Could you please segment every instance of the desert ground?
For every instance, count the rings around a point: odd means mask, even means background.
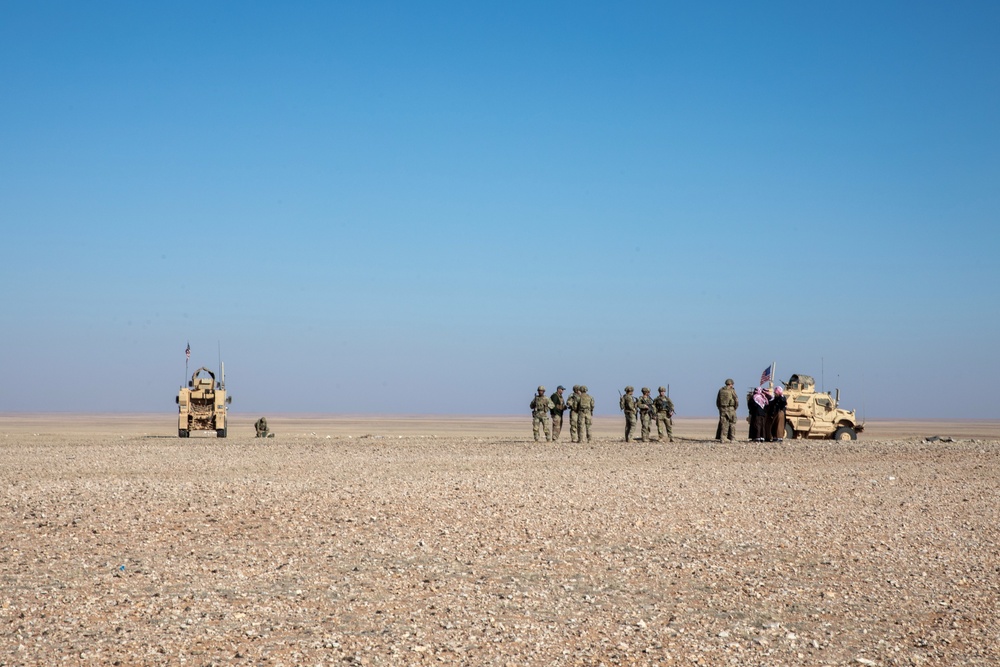
[[[598,417],[591,443],[535,443],[527,417],[267,416],[275,439],[254,439],[251,417],[234,417],[226,440],[205,433],[179,440],[173,415],[100,416],[0,414],[0,531],[0,665],[430,665],[996,665],[1000,659],[1000,421],[871,421],[856,442],[713,443],[713,419],[677,419],[674,443],[623,443],[621,418]]]

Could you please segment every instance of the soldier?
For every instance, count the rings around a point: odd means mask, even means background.
[[[549,421],[550,412],[553,408],[553,404],[550,399],[545,396],[545,386],[539,386],[537,390],[537,395],[534,397],[529,406],[532,410],[533,414],[533,435],[536,442],[540,441],[540,430],[544,430],[545,441],[550,441],[551,437]]]
[[[553,407],[551,411],[552,427],[552,442],[558,442],[563,422],[563,414],[567,409],[567,401],[563,398],[563,394],[565,387],[559,385],[556,391],[550,397]]]
[[[717,406],[719,413],[719,421],[716,436],[716,440],[721,442],[725,438],[732,442],[735,438],[735,432],[736,416],[738,405],[738,397],[733,386],[735,382],[731,379],[726,379],[724,387],[720,389],[717,395]]]
[[[256,433],[256,437],[261,438],[265,438],[270,437],[270,434],[266,418],[261,416],[254,424]]]
[[[656,412],[656,421],[659,439],[662,443],[665,434],[670,442],[673,442],[672,433],[672,416],[674,413],[674,406],[671,400],[666,394],[666,388],[661,385],[658,389],[659,395],[653,402],[654,408]]]
[[[570,422],[570,432],[571,442],[578,442],[578,417],[579,395],[580,385],[573,385],[573,392],[567,400],[566,405],[570,412],[569,420]]]
[[[654,412],[655,414],[654,402],[650,394],[651,390],[647,387],[641,388],[642,396],[638,399],[638,403],[640,416],[642,437],[643,442],[650,442],[651,423]]]
[[[585,436],[587,442],[591,442],[591,436],[592,416],[595,405],[593,397],[588,394],[588,389],[586,385],[580,385],[580,395],[578,401],[578,417],[577,436],[579,442],[583,442]]]
[[[625,413],[625,442],[627,443],[631,441],[635,427],[638,405],[638,401],[633,397],[634,390],[634,386],[625,386],[625,395],[620,397],[620,409]]]

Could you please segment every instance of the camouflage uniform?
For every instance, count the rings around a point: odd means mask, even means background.
[[[672,433],[672,416],[674,413],[674,406],[670,398],[666,396],[666,389],[662,386],[658,388],[659,394],[657,398],[653,400],[654,407],[656,412],[656,421],[658,432],[659,440],[663,442],[665,434],[670,442],[673,442]]]
[[[595,404],[593,397],[587,393],[587,387],[584,385],[580,385],[580,395],[578,399],[577,426],[577,434],[579,442],[583,442],[585,436],[587,442],[591,442],[591,436],[592,416]]]
[[[570,424],[570,434],[571,442],[578,442],[578,414],[579,392],[579,385],[573,385],[573,392],[566,401],[566,405],[570,412],[569,420]]]
[[[567,408],[567,401],[562,395],[565,388],[560,385],[557,389],[550,397],[553,407],[551,410],[552,426],[552,442],[558,441],[560,435],[563,422],[563,413]]]
[[[719,421],[716,436],[716,440],[722,441],[725,437],[730,441],[735,440],[735,432],[736,416],[738,404],[738,397],[733,386],[733,379],[727,379],[724,387],[720,389],[717,395],[717,407],[719,411]]]
[[[642,395],[638,400],[640,415],[642,434],[642,442],[650,442],[651,421],[654,413],[655,413],[654,402],[650,395],[650,389],[647,387],[642,387]]]
[[[638,400],[633,397],[634,388],[631,385],[625,388],[625,395],[620,397],[620,409],[625,413],[625,442],[630,442],[632,439],[632,435],[635,429],[636,419],[636,413],[638,406]]]
[[[265,438],[269,436],[269,430],[266,418],[261,416],[255,423],[256,437],[261,438]]]
[[[529,406],[532,410],[533,414],[533,435],[536,442],[540,441],[540,431],[544,430],[545,441],[550,441],[551,437],[549,421],[550,412],[553,407],[552,401],[544,395],[545,391],[544,386],[539,386],[536,395],[531,402]]]

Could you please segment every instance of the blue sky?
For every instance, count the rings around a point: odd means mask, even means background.
[[[1000,418],[991,386],[999,376],[1000,124],[1000,4],[984,2],[432,3],[36,3],[6,3],[0,11],[0,216],[3,238],[0,411],[171,412],[190,340],[191,368],[217,365],[220,344],[235,410],[254,415],[285,412],[525,414],[536,384],[588,384],[602,413],[614,413],[622,386],[669,384],[680,416],[713,414],[715,392],[727,376],[746,389],[772,360],[781,379],[794,372],[811,374],[870,418]]]

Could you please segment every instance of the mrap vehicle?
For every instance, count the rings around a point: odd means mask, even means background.
[[[204,366],[194,372],[187,387],[181,387],[175,400],[179,408],[178,427],[178,436],[182,438],[190,437],[191,431],[203,431],[214,430],[219,438],[225,438],[227,434],[227,407],[232,399],[226,396],[224,373],[224,366],[220,365],[220,380],[216,382],[215,374]],[[208,377],[199,377],[204,372]]]
[[[814,379],[809,375],[793,374],[785,385],[785,396],[787,400],[785,430],[785,439],[802,438],[825,438],[839,440],[857,440],[857,433],[864,431],[864,423],[858,423],[854,409],[849,411],[839,408],[839,388],[834,397],[825,392],[816,392]]]

